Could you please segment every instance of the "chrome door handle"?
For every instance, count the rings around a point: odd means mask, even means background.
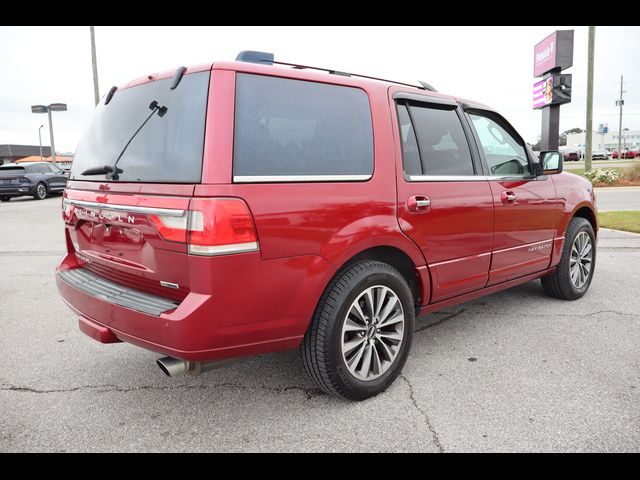
[[[407,207],[410,212],[417,213],[423,213],[429,211],[431,206],[431,202],[430,198],[424,195],[413,195],[407,199]]]
[[[517,198],[515,193],[512,191],[503,191],[501,194],[501,201],[506,204],[515,202]]]

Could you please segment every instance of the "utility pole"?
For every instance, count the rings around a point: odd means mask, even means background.
[[[589,26],[588,45],[588,62],[587,85],[586,125],[585,158],[585,171],[589,172],[592,166],[592,162],[593,118],[593,86],[594,64],[595,26]]]
[[[621,148],[622,136],[622,131],[623,127],[622,122],[623,104],[624,106],[623,94],[626,91],[623,91],[623,77],[621,74],[620,92],[620,96],[616,103],[619,107],[619,124],[618,147],[618,159],[622,160],[622,152]]]
[[[96,52],[95,41],[94,26],[90,26],[91,47],[92,61],[93,76],[94,88],[94,96],[95,104],[97,105],[100,99],[99,95],[98,76],[97,65]]]

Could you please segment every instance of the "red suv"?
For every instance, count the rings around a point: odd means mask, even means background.
[[[165,355],[158,363],[166,374],[198,373],[238,357],[299,347],[306,372],[321,389],[341,397],[360,400],[382,392],[399,375],[410,351],[415,317],[538,278],[546,294],[573,301],[588,290],[595,267],[597,220],[593,188],[588,181],[563,171],[560,152],[542,152],[538,160],[512,126],[490,107],[421,87],[340,72],[274,62],[271,54],[243,51],[235,62],[221,62],[144,76],[109,92],[102,100],[79,145],[63,201],[67,253],[56,270],[59,292],[78,317],[81,331],[103,343],[125,341]]]

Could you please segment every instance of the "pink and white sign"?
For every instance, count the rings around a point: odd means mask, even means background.
[[[533,87],[533,109],[541,108],[552,103],[553,97],[553,76],[548,77],[535,83]]]
[[[534,47],[534,76],[539,77],[554,69],[564,70],[572,65],[573,57],[573,30],[558,30],[548,36]]]
[[[534,49],[534,76],[537,77],[542,75],[552,69],[556,67],[557,41],[556,37],[558,32],[554,32],[536,45]]]

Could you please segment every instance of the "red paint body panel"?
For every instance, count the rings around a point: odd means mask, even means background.
[[[548,267],[551,259],[553,239],[562,213],[562,206],[557,202],[554,185],[550,177],[541,177],[536,180],[512,182],[490,181],[495,209],[495,229],[491,267],[489,275],[489,285],[502,282],[509,279],[535,272]],[[516,201],[505,201],[505,192],[515,195]]]
[[[398,90],[424,95],[420,88],[394,86],[388,82],[321,73],[316,71],[236,62],[224,62],[188,68],[187,74],[211,69],[201,182],[197,184],[160,184],[70,181],[64,198],[97,203],[100,207],[74,209],[66,224],[67,253],[57,269],[83,268],[117,283],[180,302],[176,308],[156,316],[122,307],[86,294],[57,277],[58,290],[78,317],[81,331],[103,343],[123,340],[164,354],[192,361],[220,359],[297,347],[304,336],[321,295],[337,271],[353,257],[372,247],[389,247],[403,252],[414,265],[418,299],[423,312],[435,310],[551,273],[561,254],[564,233],[569,220],[581,206],[595,211],[593,190],[577,177],[566,173],[545,180],[504,184],[482,180],[468,182],[409,182],[404,179],[397,119],[392,94]],[[344,85],[365,90],[370,102],[374,141],[374,173],[368,181],[349,182],[233,184],[232,177],[233,139],[236,71]],[[188,211],[194,197],[235,197],[245,201],[252,215],[259,251],[207,257],[187,253],[187,244],[164,239],[148,215],[126,211],[126,206]],[[415,195],[429,197],[432,205],[419,213],[410,212],[407,201]],[[175,70],[133,80],[122,89],[174,75]],[[97,218],[90,212],[105,213],[114,204],[120,207],[125,218]],[[514,192],[519,200],[513,205],[502,204],[501,195],[506,189]],[[167,289],[160,281],[178,284],[179,289]],[[432,94],[439,98],[456,99],[446,95]]]

